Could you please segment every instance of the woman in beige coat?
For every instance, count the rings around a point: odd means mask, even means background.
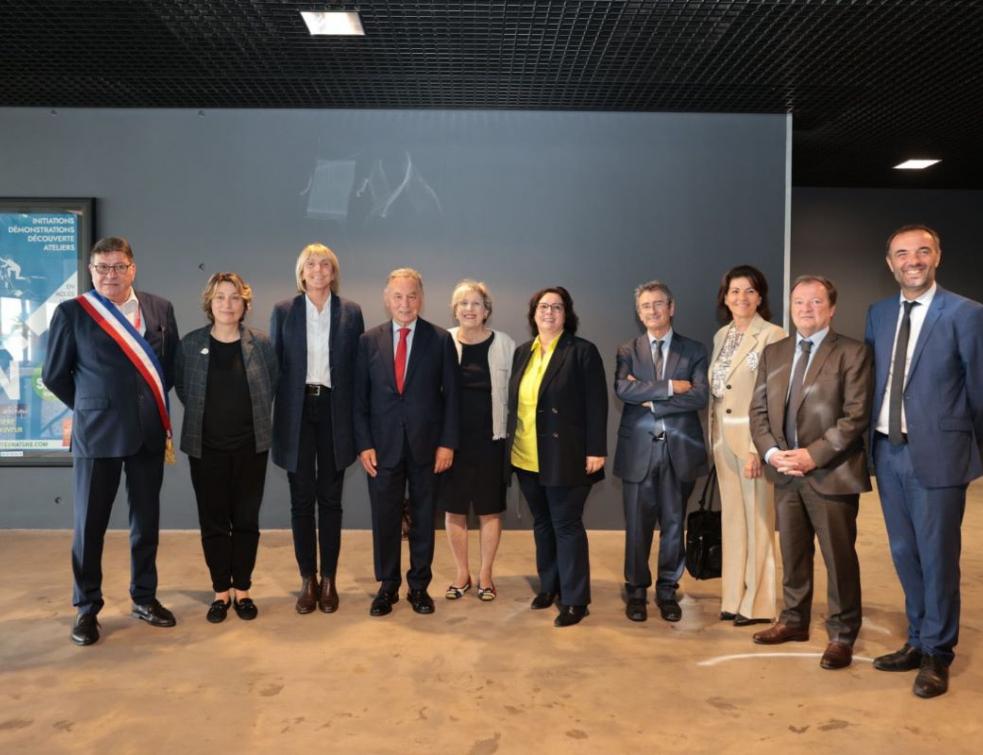
[[[718,294],[718,315],[724,325],[715,335],[712,359],[709,370],[710,380],[709,432],[721,493],[723,555],[722,578],[721,620],[733,621],[736,626],[770,622],[775,615],[776,589],[774,534],[775,516],[773,489],[763,476],[762,463],[751,440],[748,413],[761,353],[765,346],[787,336],[781,328],[771,323],[767,297],[767,282],[761,272],[754,267],[743,265],[732,269],[723,277]]]

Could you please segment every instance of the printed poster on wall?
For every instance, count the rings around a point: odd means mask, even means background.
[[[0,465],[70,464],[71,411],[46,389],[41,380],[50,320],[58,304],[77,295],[84,278],[84,258],[91,240],[91,200],[58,200],[0,199]]]

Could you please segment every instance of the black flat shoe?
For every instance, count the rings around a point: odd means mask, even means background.
[[[626,615],[629,620],[636,622],[643,622],[647,620],[647,611],[646,600],[643,598],[632,598],[627,601],[626,610]]]
[[[931,698],[947,693],[949,674],[948,667],[939,656],[923,655],[918,673],[913,685],[913,693],[920,698]]]
[[[571,626],[577,624],[585,617],[589,615],[589,610],[587,606],[563,606],[554,621],[554,626],[559,627]]]
[[[659,600],[657,603],[662,619],[669,622],[677,622],[681,620],[682,614],[681,608],[678,602],[674,599]]]
[[[900,649],[892,653],[880,656],[874,659],[873,666],[876,670],[895,672],[901,672],[915,670],[920,668],[923,655],[919,649],[913,647],[907,643]]]
[[[235,599],[233,606],[236,613],[241,620],[254,620],[258,614],[258,609],[254,602],[249,598],[245,598],[242,600]]]
[[[162,627],[172,627],[176,625],[176,620],[172,612],[162,606],[160,602],[156,599],[145,605],[132,604],[131,615],[153,626]]]
[[[228,611],[232,604],[231,600],[221,601],[223,600],[216,600],[211,603],[206,616],[208,622],[217,624],[222,622],[227,618]]]
[[[389,592],[381,588],[371,603],[370,612],[370,616],[383,616],[392,613],[392,605],[398,602],[399,598],[395,591]]]
[[[557,598],[557,594],[553,593],[541,592],[535,596],[531,603],[531,608],[534,609],[539,610],[548,608],[553,605]]]
[[[425,589],[416,589],[410,591],[408,595],[408,599],[414,611],[419,614],[433,614],[435,610],[434,602]]]
[[[721,611],[719,615],[720,621],[728,621],[733,622],[737,618],[737,614],[729,612],[725,612]]]
[[[740,627],[761,624],[771,624],[773,620],[769,618],[750,618],[738,614],[734,617],[733,622],[734,626]]]
[[[97,642],[99,638],[99,624],[94,613],[83,613],[77,615],[74,622],[71,638],[76,645],[85,646],[93,644]]]

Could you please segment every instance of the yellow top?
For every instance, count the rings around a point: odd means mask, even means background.
[[[536,431],[536,416],[539,391],[546,369],[561,337],[557,336],[543,351],[538,337],[532,342],[532,355],[519,384],[515,434],[511,454],[511,462],[513,466],[531,472],[539,472],[537,436]]]

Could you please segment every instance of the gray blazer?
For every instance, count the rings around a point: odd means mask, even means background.
[[[200,458],[202,454],[202,429],[205,407],[209,359],[207,350],[211,326],[206,326],[189,333],[182,339],[176,355],[175,370],[175,390],[185,409],[180,448],[190,456]],[[278,378],[278,367],[275,353],[268,337],[262,332],[240,325],[242,355],[251,399],[256,448],[257,454],[266,451],[271,447],[272,430],[271,409]]]

